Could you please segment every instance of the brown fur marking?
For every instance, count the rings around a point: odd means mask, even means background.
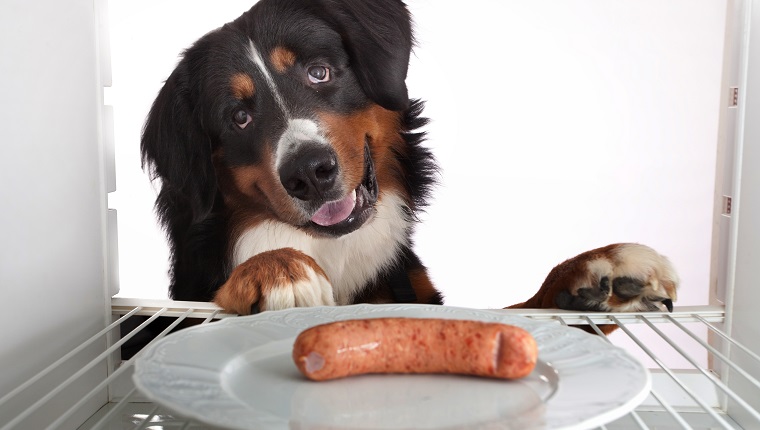
[[[405,195],[398,175],[399,167],[396,152],[404,154],[404,142],[399,132],[400,128],[400,113],[387,110],[377,105],[372,105],[365,110],[351,114],[345,115],[324,112],[319,115],[320,121],[324,126],[326,133],[336,152],[339,162],[344,173],[344,180],[347,185],[348,189],[354,189],[364,176],[364,148],[365,138],[368,140],[380,189],[384,191],[395,192],[400,195]]]
[[[281,46],[276,46],[270,53],[270,60],[274,67],[277,72],[281,74],[284,73],[291,67],[295,64],[296,56],[294,52],[286,48]]]
[[[234,97],[239,100],[250,98],[254,95],[255,91],[255,87],[254,83],[252,79],[248,74],[242,73],[237,73],[231,77],[230,82],[231,91]]]
[[[409,270],[408,275],[413,288],[417,297],[417,303],[425,304],[429,304],[433,298],[439,293],[434,287],[425,269],[423,268]]]

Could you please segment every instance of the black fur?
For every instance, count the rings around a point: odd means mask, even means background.
[[[272,110],[259,107],[272,102],[265,92],[257,93],[261,104],[256,106],[246,105],[224,94],[231,74],[245,69],[248,62],[243,49],[248,39],[255,39],[265,45],[283,44],[298,47],[305,44],[344,66],[340,70],[347,83],[354,79],[356,84],[337,89],[326,86],[324,91],[300,102],[308,106],[327,104],[337,111],[350,112],[373,102],[387,109],[403,112],[400,132],[406,143],[398,174],[406,185],[411,204],[411,215],[424,208],[436,175],[436,165],[430,152],[421,145],[425,134],[417,130],[428,121],[421,117],[423,102],[409,100],[405,80],[413,39],[409,12],[400,0],[263,0],[239,18],[204,36],[187,50],[159,93],[147,118],[141,141],[143,166],[161,186],[156,205],[157,216],[167,235],[171,251],[170,296],[178,300],[209,301],[231,273],[230,251],[231,211],[222,197],[212,155],[222,147],[226,165],[235,166],[256,163],[261,157],[260,142],[271,139],[282,119]],[[234,109],[250,111],[257,128],[242,131],[229,127],[229,120]],[[424,269],[416,256],[406,248],[401,262],[404,269]],[[378,274],[375,287],[384,283],[389,274]],[[292,89],[284,87],[285,97]]]

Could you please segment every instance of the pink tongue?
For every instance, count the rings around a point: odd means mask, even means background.
[[[322,226],[328,226],[336,224],[346,219],[352,212],[355,205],[354,191],[339,201],[329,202],[322,205],[316,213],[312,216],[311,221]]]

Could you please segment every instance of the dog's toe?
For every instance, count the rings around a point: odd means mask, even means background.
[[[283,282],[279,282],[274,285],[263,293],[259,303],[260,310],[277,310],[295,307],[304,307],[326,305],[335,305],[332,295],[332,286],[324,273],[320,269],[319,273],[309,266],[304,266],[299,271],[302,275],[297,279],[293,277]],[[300,264],[296,262],[292,264]]]
[[[598,290],[590,288],[582,288],[577,291],[577,294],[572,294],[566,290],[560,291],[555,298],[555,302],[558,308],[567,310],[586,311],[604,311],[605,309],[603,305],[606,299],[606,295],[600,295]]]
[[[614,279],[612,285],[613,294],[621,299],[628,299],[636,297],[640,295],[645,287],[645,283],[642,280],[626,276],[622,276]]]

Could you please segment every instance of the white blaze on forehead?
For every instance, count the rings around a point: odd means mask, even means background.
[[[289,154],[294,152],[302,144],[307,142],[312,143],[328,145],[328,141],[322,134],[317,123],[308,119],[289,119],[286,129],[280,137],[277,146],[275,161],[275,168],[279,169],[283,160]]]
[[[279,90],[269,69],[264,59],[252,40],[249,39],[248,56],[263,76],[278,106],[288,120],[286,129],[280,138],[277,147],[275,162],[275,169],[279,169],[282,162],[286,155],[296,150],[302,143],[307,142],[323,144],[329,144],[326,138],[322,135],[316,122],[312,120],[299,118],[291,119],[283,97]]]
[[[262,74],[278,106],[287,118],[289,113],[284,102],[284,100],[278,89],[276,84],[263,58],[251,39],[249,39],[248,54],[249,57]]]

